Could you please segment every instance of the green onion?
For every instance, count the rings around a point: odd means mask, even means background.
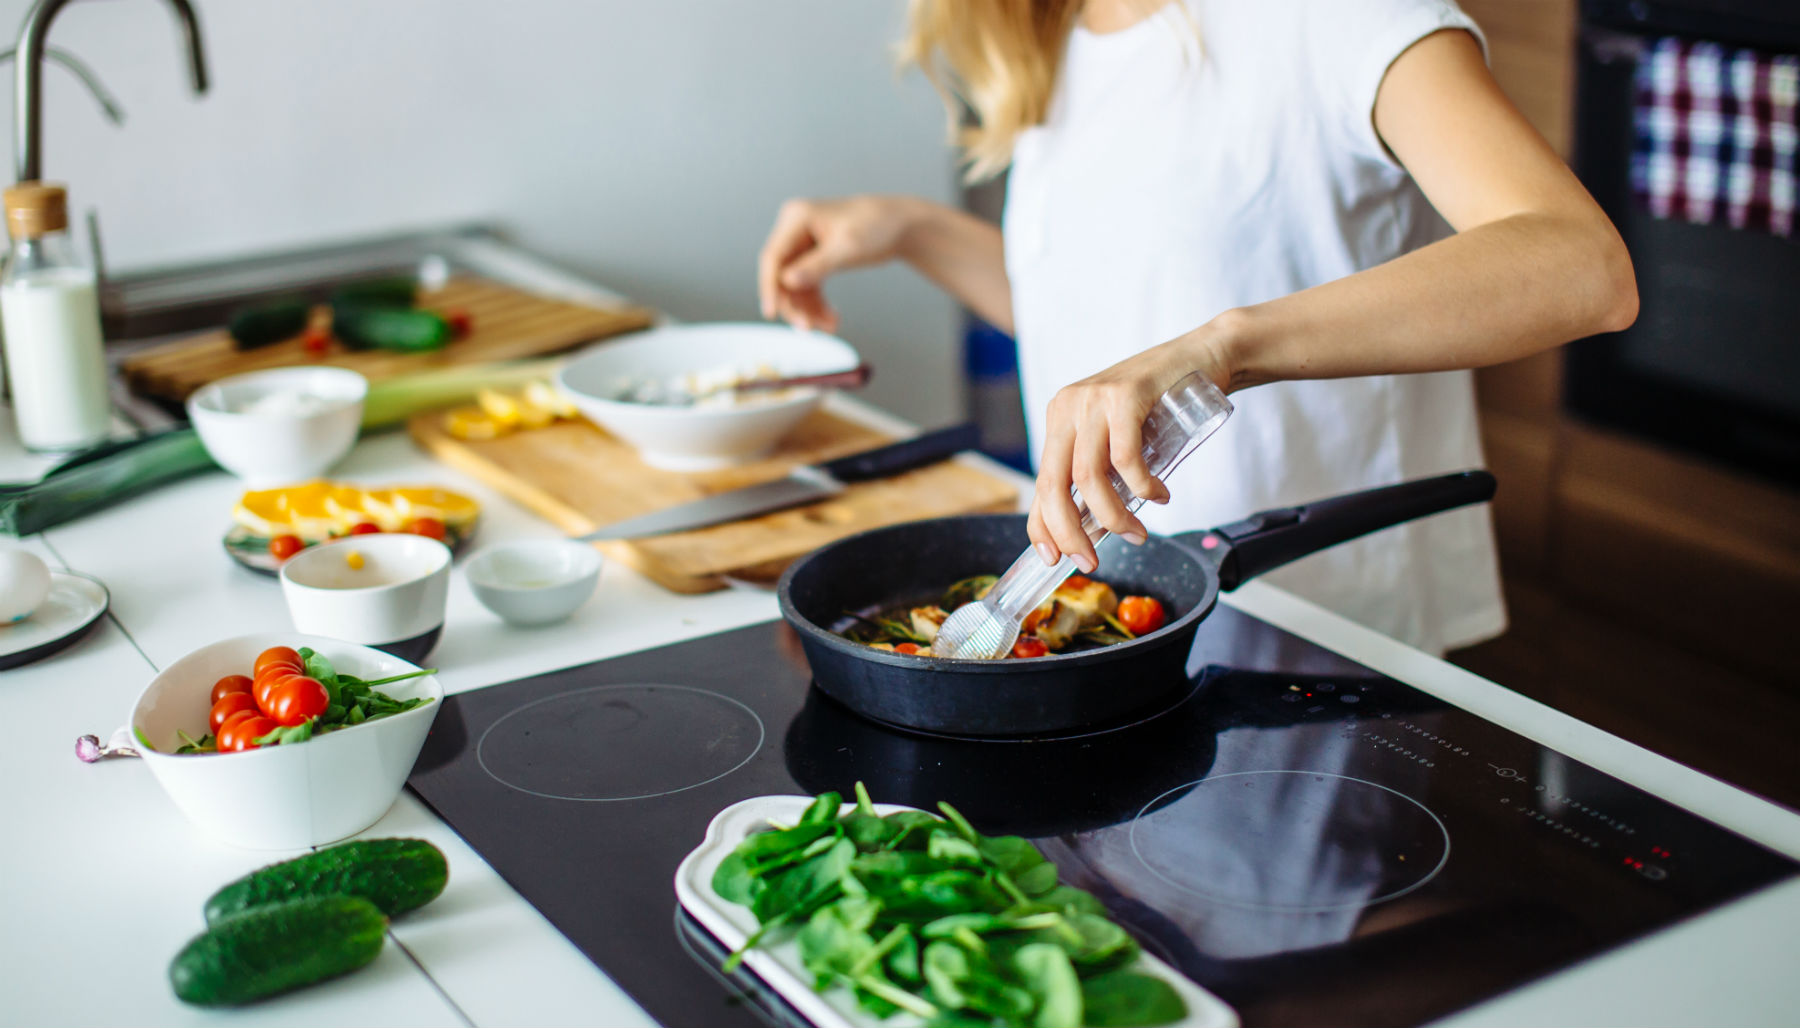
[[[438,369],[401,376],[371,383],[364,405],[362,425],[364,429],[378,429],[404,423],[416,414],[472,402],[482,388],[509,389],[521,388],[529,382],[553,377],[561,358],[540,358],[521,361],[494,362]]]

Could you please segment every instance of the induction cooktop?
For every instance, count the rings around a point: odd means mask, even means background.
[[[1162,705],[1122,723],[1035,741],[946,739],[899,731],[859,718],[813,688],[796,636],[777,621],[446,698],[409,785],[538,910],[660,1022],[677,1025],[795,1024],[799,1017],[747,972],[721,973],[721,947],[678,908],[671,879],[716,812],[751,795],[844,792],[863,780],[877,801],[929,807],[948,799],[985,833],[1031,836],[1071,882],[1096,893],[1144,945],[1236,1008],[1245,1025],[1418,1024],[1455,1011],[1795,874],[1799,864],[1599,771],[1238,611],[1221,606],[1200,627],[1185,683]]]

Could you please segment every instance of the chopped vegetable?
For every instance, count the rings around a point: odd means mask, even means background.
[[[1077,649],[1115,645],[1135,639],[1137,632],[1118,618],[1121,602],[1111,585],[1086,576],[1073,575],[1066,579],[1042,605],[1023,616],[1020,635],[1009,657],[1030,658]],[[946,590],[939,604],[900,607],[874,613],[844,612],[853,623],[840,631],[847,639],[892,652],[910,652],[899,647],[909,644],[928,650],[950,611],[985,597],[997,582],[997,575],[977,575],[957,581]],[[1135,597],[1131,615],[1162,625],[1161,604],[1148,596]]]
[[[365,566],[366,562],[362,553],[358,550],[351,550],[346,556],[346,564],[349,569],[354,570],[360,570]]]
[[[846,987],[864,1009],[882,1018],[903,1011],[937,1025],[1145,1026],[1175,1023],[1188,1015],[1184,1001],[1162,978],[1122,969],[1138,955],[1138,946],[1090,893],[1059,883],[1057,871],[1027,839],[981,836],[954,808],[940,803],[943,818],[912,809],[879,816],[863,784],[857,782],[855,807],[844,813],[839,793],[817,796],[796,824],[750,835],[721,862],[710,884],[721,898],[750,908],[760,927],[726,963],[729,972],[750,949],[776,936],[792,936],[817,991]]]

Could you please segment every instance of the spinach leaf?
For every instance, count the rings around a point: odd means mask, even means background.
[[[976,845],[961,837],[945,831],[935,831],[930,834],[927,846],[927,855],[950,864],[969,865],[981,865],[983,856]]]
[[[1040,1028],[1062,1028],[1083,1024],[1083,990],[1073,966],[1064,950],[1053,944],[1038,943],[1022,947],[1013,958],[1013,967],[1037,1002],[1033,1023]]]
[[[841,794],[834,792],[828,792],[818,796],[806,810],[799,821],[800,825],[829,823],[836,820],[842,801]]]
[[[1185,1018],[1189,1012],[1185,1002],[1169,983],[1159,977],[1127,971],[1110,971],[1087,979],[1081,983],[1086,1024],[1095,1028],[1144,1028],[1175,1023]]]
[[[917,936],[909,931],[893,948],[888,954],[885,961],[885,969],[889,976],[898,981],[910,985],[919,985],[923,983],[921,964],[921,951]]]
[[[750,871],[748,862],[740,852],[735,851],[725,857],[713,875],[711,884],[714,891],[730,902],[746,906],[751,905],[760,891],[766,887],[764,882]]]
[[[898,850],[921,850],[927,847],[930,829],[943,823],[941,819],[922,811],[906,810],[887,815],[883,820],[894,827],[894,833],[886,843],[886,848]]]
[[[791,828],[757,832],[747,837],[734,851],[753,867],[790,852],[800,850],[817,839],[832,832],[832,825],[812,823],[797,825]]]
[[[1015,883],[1026,895],[1036,898],[1044,896],[1056,887],[1058,879],[1058,870],[1055,864],[1045,861],[1014,874],[1013,879]]]
[[[1094,914],[1077,912],[1067,915],[1067,922],[1079,937],[1079,943],[1063,946],[1073,962],[1084,967],[1101,967],[1121,963],[1137,954],[1138,948],[1134,939],[1121,927],[1104,917]]]

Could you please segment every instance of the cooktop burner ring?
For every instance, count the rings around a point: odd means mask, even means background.
[[[1146,804],[1132,821],[1129,832],[1130,849],[1138,861],[1153,877],[1176,889],[1202,899],[1245,909],[1287,914],[1309,914],[1360,909],[1404,896],[1426,885],[1440,873],[1447,864],[1451,849],[1450,832],[1435,812],[1410,795],[1380,783],[1330,772],[1303,770],[1254,770],[1222,773],[1169,789]],[[1158,864],[1146,850],[1148,844],[1141,830],[1147,818],[1213,784],[1215,796],[1225,794],[1219,783],[1232,779],[1245,779],[1242,785],[1275,781],[1274,776],[1297,776],[1297,782],[1332,780],[1379,791],[1363,795],[1383,800],[1392,797],[1405,802],[1396,808],[1407,815],[1423,814],[1437,834],[1415,843],[1422,855],[1437,859],[1414,862],[1431,865],[1422,873],[1406,870],[1405,877],[1388,883],[1385,890],[1343,902],[1263,902],[1197,886]],[[1188,793],[1172,802],[1170,797]],[[1192,858],[1192,850],[1183,855]]]
[[[899,724],[872,717],[860,711],[851,712],[856,716],[903,734],[954,742],[974,742],[988,744],[1022,744],[1075,741],[1114,733],[1138,727],[1171,713],[1189,702],[1202,690],[1204,680],[1197,678],[1191,680],[1189,687],[1172,696],[1168,701],[1131,715],[1125,720],[1097,726],[1073,728],[1024,736],[972,735],[954,734]],[[813,683],[809,686],[835,704],[843,704]]]
[[[503,715],[484,730],[474,748],[478,764],[489,777],[513,790],[541,798],[579,802],[621,802],[659,798],[707,785],[739,770],[762,750],[767,737],[766,726],[758,713],[737,699],[710,690],[667,683],[615,683],[562,692],[529,702]],[[659,713],[671,718],[674,726],[654,724]],[[708,725],[714,730],[709,740],[699,736]],[[672,768],[687,772],[666,778]]]

